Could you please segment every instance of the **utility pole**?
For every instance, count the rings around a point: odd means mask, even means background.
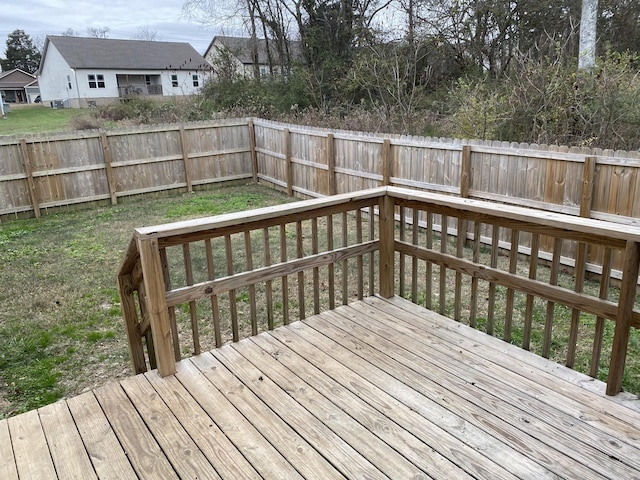
[[[596,28],[597,22],[598,0],[582,0],[582,10],[580,28],[579,55],[578,64],[578,70],[591,70],[595,68],[596,48]]]

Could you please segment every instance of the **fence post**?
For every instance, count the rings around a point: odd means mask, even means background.
[[[382,174],[383,179],[382,184],[384,186],[389,186],[392,173],[392,168],[390,160],[390,154],[391,146],[390,139],[384,139],[382,147],[380,162],[381,162]]]
[[[621,390],[633,314],[640,260],[640,243],[629,241],[626,248],[624,260],[622,281],[620,290],[611,357],[606,391],[606,395],[617,395]]]
[[[109,146],[108,140],[105,132],[102,132],[100,136],[101,140],[101,144],[103,151],[103,157],[105,165],[106,176],[112,205],[117,205],[117,198],[115,184],[113,175],[112,160],[111,152]]]
[[[293,177],[292,168],[291,153],[290,136],[290,132],[288,128],[285,128],[284,131],[285,153],[286,180],[287,182],[287,193],[289,197],[293,197]]]
[[[582,217],[589,218],[591,213],[592,200],[593,194],[594,182],[596,163],[596,157],[592,156],[586,156],[583,169],[582,186],[582,190],[580,206],[580,216]]]
[[[254,184],[258,182],[258,167],[256,146],[255,131],[255,127],[253,119],[249,119],[248,124],[250,145],[250,149],[252,164],[253,180]]]
[[[188,193],[192,193],[193,189],[191,175],[191,165],[186,137],[186,133],[183,124],[179,128],[179,132],[183,162],[184,167],[186,184]]]
[[[328,178],[329,195],[335,195],[336,193],[335,163],[335,149],[334,136],[331,132],[327,136],[327,160],[328,170],[329,180]]]
[[[146,296],[145,300],[146,306],[145,311],[149,316],[158,372],[162,377],[174,374],[176,370],[172,346],[172,334],[169,321],[168,309],[166,304],[164,274],[157,239],[137,239],[143,276],[143,280]]]
[[[28,187],[30,198],[34,211],[35,217],[38,218],[41,216],[38,197],[33,175],[31,161],[27,145],[25,139],[21,139],[20,144],[24,167],[27,178]]]
[[[380,198],[379,211],[380,220],[379,229],[379,238],[380,243],[379,256],[380,294],[382,297],[389,298],[393,296],[395,292],[395,284],[394,280],[395,274],[395,268],[394,264],[395,258],[395,232],[394,228],[395,224],[395,220],[394,216],[395,210],[395,204],[393,198],[386,193]]]
[[[462,149],[461,167],[460,184],[460,196],[463,198],[469,198],[469,193],[471,178],[471,166],[470,162],[471,158],[471,145],[464,145]]]

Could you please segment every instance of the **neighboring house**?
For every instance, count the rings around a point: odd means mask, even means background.
[[[36,76],[19,69],[15,69],[7,72],[0,72],[0,93],[2,98],[5,102],[16,103],[33,103],[39,94],[38,84]]]
[[[243,77],[254,77],[254,42],[256,42],[257,52],[257,65],[261,76],[265,76],[271,73],[269,65],[269,56],[267,52],[267,41],[263,39],[255,39],[240,37],[214,36],[204,55],[205,59],[214,67],[214,74],[220,76],[228,76],[232,74]],[[288,64],[292,61],[302,61],[302,56],[301,42],[293,41],[289,43],[289,53],[290,61],[281,62],[279,53],[275,47],[275,41],[269,40],[269,48],[274,75],[280,74],[281,63]]]
[[[112,103],[119,99],[142,95],[156,98],[197,94],[212,71],[211,67],[201,55],[188,43],[88,38],[68,36],[47,36],[38,73],[39,85],[43,103],[49,103],[53,106],[84,107]]]

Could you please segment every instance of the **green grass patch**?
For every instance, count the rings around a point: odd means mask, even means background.
[[[0,313],[0,418],[15,414],[50,403],[64,396],[71,396],[110,380],[132,374],[116,281],[117,270],[134,229],[178,219],[185,219],[283,203],[289,200],[277,191],[254,185],[240,185],[195,193],[131,199],[116,206],[63,212],[36,219],[17,220],[0,224],[0,299],[3,307]]]
[[[0,135],[14,135],[47,132],[52,132],[73,130],[73,118],[88,114],[89,109],[55,109],[42,105],[29,105],[27,106],[12,106],[11,111],[7,113],[5,117],[0,119]]]

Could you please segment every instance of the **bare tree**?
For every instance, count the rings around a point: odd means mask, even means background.
[[[133,37],[133,39],[137,40],[150,41],[160,41],[161,38],[157,31],[150,29],[149,25],[141,26]]]
[[[69,27],[65,31],[60,34],[63,36],[70,36],[75,37],[80,36],[79,32],[75,31],[74,29]]]
[[[105,26],[106,27],[88,27],[87,29],[87,33],[89,37],[105,39],[108,38],[108,35],[110,31],[110,28]]]

